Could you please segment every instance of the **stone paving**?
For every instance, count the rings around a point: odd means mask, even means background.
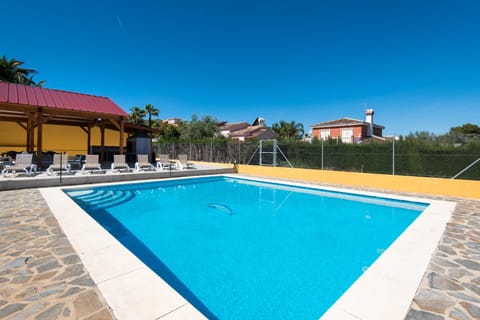
[[[414,320],[418,319],[435,320],[451,319],[458,320],[480,319],[480,201],[460,199],[443,199],[457,201],[457,206],[435,251],[414,298],[406,320]]]
[[[0,319],[10,320],[33,319],[85,319],[92,320],[115,319],[98,289],[93,282],[51,213],[38,190],[4,191],[0,193]],[[480,319],[480,201],[411,194],[405,195],[453,201],[458,203],[420,284],[405,320]]]
[[[0,319],[11,320],[33,319],[38,320],[65,319],[101,320],[114,319],[111,311],[58,224],[38,190],[34,189],[29,190],[7,191],[0,192]]]

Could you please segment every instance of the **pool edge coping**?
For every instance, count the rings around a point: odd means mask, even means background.
[[[308,182],[303,183],[247,176],[239,174],[216,174],[203,177],[221,176],[268,182],[279,183],[324,190],[418,202],[430,203],[429,207],[406,229],[382,255],[327,311],[321,318],[323,320],[342,319],[404,319],[428,264],[456,204],[455,202],[369,191],[362,191],[341,187],[325,186]],[[111,308],[119,319],[138,319],[139,313],[128,309],[128,297],[120,297],[117,289],[126,287],[120,283],[129,275],[142,272],[149,280],[147,285],[154,290],[160,288],[156,295],[168,297],[166,304],[170,305],[169,310],[160,310],[150,319],[169,319],[184,318],[205,319],[204,316],[125,248],[62,191],[64,189],[142,182],[141,181],[104,183],[40,189],[44,198],[80,257]],[[106,249],[117,252],[110,257],[133,269],[118,271],[116,276],[105,279],[105,270],[95,265],[96,253]],[[92,231],[95,237],[101,237],[103,245],[90,247],[92,241],[87,241],[88,246],[81,244]],[[148,297],[140,299],[137,294],[134,300],[143,303],[150,303],[153,310],[159,308],[158,301],[149,301]],[[150,180],[148,182],[190,179],[195,177]],[[421,250],[412,255],[412,245],[418,245],[421,239]],[[405,258],[402,263],[398,263],[399,256]],[[57,203],[58,196],[63,199]],[[141,308],[151,308],[147,305]],[[128,292],[122,292],[128,296]],[[152,293],[146,295],[151,297]]]

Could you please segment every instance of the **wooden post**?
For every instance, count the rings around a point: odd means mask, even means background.
[[[100,161],[101,163],[104,162],[105,158],[104,153],[105,133],[105,127],[103,123],[100,126],[101,134],[101,138],[100,155]]]
[[[43,152],[42,147],[43,143],[42,139],[43,137],[42,133],[43,121],[43,115],[42,110],[40,107],[37,113],[37,167],[39,168],[41,167],[42,153]]]
[[[91,131],[92,125],[90,122],[88,126],[87,137],[87,154],[90,154],[91,146]]]
[[[124,154],[124,121],[123,117],[120,121],[120,130],[119,140],[120,138],[119,145],[119,152],[120,154]]]

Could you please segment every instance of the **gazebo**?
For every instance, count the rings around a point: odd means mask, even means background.
[[[72,92],[0,82],[0,121],[15,122],[25,130],[26,151],[31,153],[35,152],[35,132],[36,136],[37,165],[40,165],[41,161],[43,140],[42,127],[46,124],[80,127],[87,135],[86,148],[90,151],[92,127],[99,126],[101,135],[100,157],[103,161],[104,147],[104,135],[105,129],[119,131],[118,142],[120,155],[124,153],[125,141],[125,132],[133,132],[140,129],[152,131],[146,128],[126,123],[128,116],[126,112],[107,97],[103,97]],[[9,132],[2,132],[3,135]]]

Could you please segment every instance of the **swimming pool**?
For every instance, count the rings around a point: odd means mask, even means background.
[[[318,189],[227,177],[202,178],[164,181],[137,184],[65,190],[69,195],[121,242],[209,318],[319,318],[338,298],[426,208],[426,204],[350,194],[342,192],[329,192]]]

